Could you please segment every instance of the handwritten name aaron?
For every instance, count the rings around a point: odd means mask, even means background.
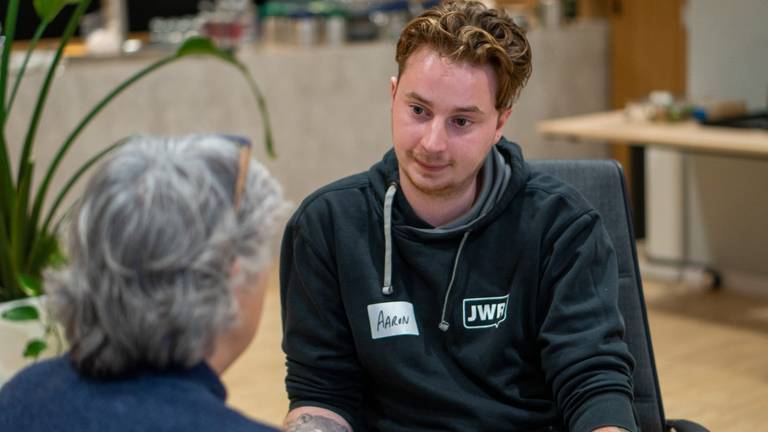
[[[403,325],[408,325],[410,321],[410,316],[398,316],[397,314],[385,315],[383,310],[379,311],[377,321],[377,331],[391,328]]]

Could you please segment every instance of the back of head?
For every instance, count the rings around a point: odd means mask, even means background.
[[[131,138],[101,166],[91,179],[72,219],[69,240],[69,265],[63,270],[49,274],[46,285],[54,314],[65,328],[72,362],[81,373],[92,376],[118,376],[143,368],[161,369],[178,366],[190,366],[202,360],[211,352],[216,336],[232,325],[237,313],[230,274],[234,259],[239,258],[243,272],[254,274],[263,271],[268,264],[272,250],[269,242],[275,232],[277,219],[284,206],[280,187],[261,165],[252,162],[248,171],[239,208],[233,206],[235,185],[239,172],[239,146],[233,140],[218,136],[189,136],[175,139],[151,137]]]
[[[496,73],[497,81],[496,108],[500,111],[510,108],[531,75],[532,63],[531,49],[524,32],[505,12],[488,8],[482,3],[475,1],[445,1],[432,9],[428,10],[407,24],[401,35],[397,45],[396,60],[398,64],[398,77],[405,69],[408,58],[417,50],[425,46],[435,50],[442,56],[457,62],[467,62],[474,65],[490,65]]]

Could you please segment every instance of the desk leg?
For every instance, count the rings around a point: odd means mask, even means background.
[[[689,241],[688,224],[687,174],[685,156],[679,152],[650,146],[646,149],[646,169],[645,173],[646,195],[646,257],[653,268],[652,273],[661,277],[707,287],[718,288],[720,284],[720,275],[706,265],[692,262],[688,248]]]
[[[645,175],[646,187],[646,250],[649,257],[653,257],[660,260],[681,261],[685,259],[684,253],[686,237],[683,223],[684,211],[684,180],[683,157],[680,153],[670,150],[648,147],[646,153],[646,171]]]

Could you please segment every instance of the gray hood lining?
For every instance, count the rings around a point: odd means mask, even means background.
[[[431,234],[463,232],[462,239],[458,247],[454,260],[449,283],[444,298],[439,329],[444,332],[451,326],[447,320],[447,306],[454,283],[456,274],[462,251],[471,232],[471,225],[490,211],[500,200],[509,183],[511,176],[511,169],[495,146],[489,153],[482,169],[481,177],[482,185],[474,204],[468,212],[454,221],[440,227],[426,229],[410,227],[414,231]],[[393,202],[399,186],[395,181],[388,186],[384,199],[383,211],[384,227],[384,271],[382,287],[382,295],[389,296],[395,292],[392,282],[392,212]]]

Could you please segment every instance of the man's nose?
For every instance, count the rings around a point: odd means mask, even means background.
[[[427,126],[421,141],[422,146],[427,152],[434,153],[440,152],[446,150],[446,142],[447,136],[443,122],[437,119],[433,119]]]

